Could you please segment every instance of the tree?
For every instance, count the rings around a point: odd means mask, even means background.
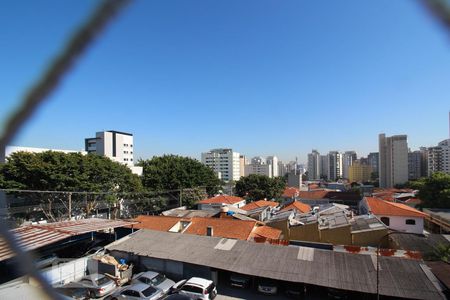
[[[428,208],[450,208],[450,175],[440,172],[436,172],[429,177],[418,180],[413,183],[409,183],[410,187],[412,185],[419,189],[418,197],[422,200],[421,207]]]
[[[40,153],[18,152],[14,153],[8,158],[6,163],[0,167],[0,188],[26,190],[70,192],[87,192],[108,193],[108,195],[77,195],[79,200],[83,199],[84,210],[86,214],[95,209],[99,200],[112,204],[116,207],[117,201],[122,198],[121,194],[132,192],[143,192],[142,183],[137,175],[133,174],[127,166],[95,154],[83,155],[79,153],[67,153],[48,151]],[[67,201],[70,193],[63,194],[59,193],[34,193],[13,193],[14,202],[22,201],[27,205],[39,205],[48,219],[55,219],[63,215],[55,208],[60,207],[64,211],[68,212]]]
[[[220,190],[221,182],[216,175],[213,170],[196,160],[191,158],[174,155],[163,155],[165,156],[155,157],[149,160],[140,160],[138,164],[143,167],[142,183],[145,188],[150,191],[155,191],[180,190],[187,189],[185,196],[181,195],[183,205],[191,206],[199,200],[200,196],[205,194],[195,188],[203,187],[208,195],[216,194]]]
[[[239,181],[236,182],[236,194],[241,197],[245,197],[249,201],[253,201],[263,199],[265,198],[270,199],[279,198],[282,194],[286,186],[285,180],[281,177],[270,178],[264,175],[252,174],[246,177],[242,177]]]

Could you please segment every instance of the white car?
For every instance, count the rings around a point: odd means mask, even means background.
[[[111,296],[112,300],[151,300],[155,300],[159,299],[164,295],[163,291],[155,287],[142,283],[137,283],[123,288],[118,291]]]
[[[213,281],[197,277],[193,277],[188,280],[182,280],[175,284],[172,289],[175,292],[181,295],[185,295],[190,297],[193,299],[210,300],[215,298],[217,294],[217,290]]]
[[[132,281],[132,283],[144,283],[161,289],[166,295],[172,287],[175,283],[175,282],[169,279],[163,274],[161,274],[157,272],[152,271],[148,271],[146,272],[142,272],[137,274],[133,276]]]

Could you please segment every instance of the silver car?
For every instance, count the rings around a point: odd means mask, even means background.
[[[117,300],[121,299],[134,300],[142,299],[151,300],[155,300],[159,299],[165,295],[162,290],[158,288],[142,283],[133,284],[125,287],[114,293],[111,297],[112,300]]]
[[[81,286],[87,288],[89,291],[89,298],[95,298],[102,297],[109,294],[115,290],[117,286],[114,281],[104,275],[100,274],[92,274],[83,277],[79,282],[75,282],[69,285],[76,286]]]
[[[159,272],[149,271],[145,271],[147,272],[142,272],[137,274],[133,276],[132,281],[132,283],[144,283],[161,289],[166,295],[170,289],[174,286],[175,282],[169,279],[163,274],[157,273]]]

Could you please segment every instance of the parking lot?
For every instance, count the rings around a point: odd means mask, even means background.
[[[280,293],[277,295],[265,295],[258,293],[252,289],[241,289],[232,287],[225,285],[220,285],[216,288],[218,289],[218,294],[215,300],[229,300],[248,299],[252,299],[283,300],[292,299]],[[306,295],[303,299],[317,300],[322,299],[327,299],[326,292],[315,291]]]

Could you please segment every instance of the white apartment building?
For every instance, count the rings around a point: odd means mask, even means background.
[[[278,163],[279,161],[277,157],[275,156],[268,156],[266,159],[266,161],[267,165],[271,165],[272,166],[271,168],[272,170],[271,177],[276,177],[281,176],[279,171],[279,167]]]
[[[207,152],[201,153],[201,162],[212,169],[217,174],[218,178],[223,180],[227,182],[232,180],[237,182],[240,178],[240,155],[239,153],[227,148],[221,148],[217,149],[213,149]]]
[[[342,178],[342,154],[337,151],[330,151],[328,154],[328,180],[335,181],[341,178]]]
[[[346,179],[350,178],[349,177],[349,169],[353,162],[357,160],[357,155],[355,151],[347,151],[343,153],[342,158],[342,177]]]
[[[252,175],[250,174],[264,175],[270,177],[272,177],[272,165],[270,165],[263,163],[265,164],[250,164],[245,166],[245,176]]]
[[[134,164],[134,149],[133,134],[111,130],[107,131],[97,132],[95,137],[85,139],[85,151],[88,153],[93,153],[110,158],[112,160],[127,165],[132,171],[132,172],[138,175],[142,175],[142,167],[136,167]]]
[[[385,188],[391,188],[398,184],[402,184],[408,181],[408,156],[407,135],[397,135],[390,137],[386,137],[385,134],[379,134],[379,171],[380,187]]]
[[[318,180],[320,179],[321,165],[320,153],[316,150],[313,149],[311,153],[308,154],[308,164],[307,162],[308,178],[310,180]]]
[[[88,153],[80,149],[79,151],[75,150],[54,149],[46,148],[27,147],[17,146],[7,146],[5,150],[5,159],[9,157],[12,153],[19,152],[41,153],[44,152],[49,151],[67,153],[77,153],[86,154]],[[5,163],[5,160],[0,161]]]
[[[428,176],[429,176],[436,172],[444,172],[450,175],[450,138],[440,142],[437,146],[428,148],[427,150],[428,162]]]

